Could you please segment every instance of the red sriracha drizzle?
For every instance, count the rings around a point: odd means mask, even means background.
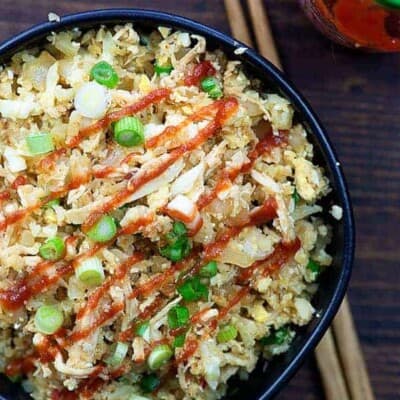
[[[207,60],[208,61],[203,61],[196,65],[193,69],[191,73],[185,78],[184,83],[187,86],[194,86],[199,85],[202,79],[206,77],[215,75],[216,71],[211,62]]]

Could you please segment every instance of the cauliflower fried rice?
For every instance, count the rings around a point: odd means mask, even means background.
[[[321,168],[313,163],[313,147],[303,126],[294,122],[292,105],[283,97],[261,90],[260,82],[247,77],[239,61],[229,61],[221,51],[207,51],[205,38],[162,27],[150,33],[137,32],[131,24],[81,31],[77,29],[50,35],[42,46],[18,52],[0,71],[0,205],[0,372],[21,383],[34,399],[219,399],[225,395],[232,375],[245,380],[261,356],[267,359],[288,350],[297,326],[307,325],[316,313],[311,303],[320,271],[331,264],[331,256],[324,251],[331,237],[329,227],[318,215],[323,209],[317,202],[329,192],[329,183]]]

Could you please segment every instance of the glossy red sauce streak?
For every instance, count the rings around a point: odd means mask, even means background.
[[[270,221],[277,216],[276,215],[277,204],[274,198],[268,198],[262,206],[258,207],[250,212],[246,220],[239,225],[228,228],[221,233],[215,242],[212,243],[205,246],[203,257],[203,261],[208,261],[219,257],[231,239],[236,236],[246,227],[254,225],[260,225]]]
[[[11,197],[11,195],[9,191],[7,190],[3,190],[5,191],[0,192],[0,204],[2,201],[9,200]]]
[[[97,319],[91,323],[89,327],[80,330],[72,333],[68,341],[72,343],[82,340],[89,336],[94,332],[106,322],[114,318],[121,312],[124,310],[124,303],[117,303],[111,305],[108,309],[103,309],[101,313]]]
[[[132,115],[144,109],[153,104],[159,103],[170,95],[171,90],[166,88],[161,88],[153,91],[144,97],[139,101],[120,110],[108,114],[103,118],[91,125],[80,130],[80,132],[74,137],[73,137],[67,145],[68,148],[73,148],[79,145],[84,139],[97,132],[109,126],[113,122],[117,121],[122,118],[128,116]]]
[[[199,63],[199,64],[195,65],[193,69],[187,77],[185,78],[184,83],[187,86],[192,86],[199,85],[202,79],[209,76],[213,76],[217,73],[215,69],[210,61],[206,60]]]
[[[119,165],[115,166],[114,165],[112,166],[107,166],[95,171],[93,171],[93,176],[96,178],[101,179],[105,178],[118,170]],[[127,164],[136,156],[140,153],[136,152],[132,152],[127,155],[120,163],[120,165]]]
[[[123,342],[130,341],[136,336],[136,329],[143,323],[163,306],[165,305],[165,300],[158,296],[155,300],[140,313],[136,318],[137,322],[130,327],[123,331],[118,335],[118,340]]]
[[[118,231],[116,236],[109,242],[96,244],[86,252],[79,255],[72,260],[66,265],[64,265],[57,269],[55,273],[51,275],[39,275],[57,263],[50,261],[44,261],[40,263],[25,277],[15,283],[9,289],[0,290],[0,302],[8,311],[14,311],[20,308],[30,299],[43,291],[58,281],[62,277],[71,274],[81,261],[95,255],[97,252],[106,247],[119,236],[134,233],[144,225],[144,221],[149,221],[146,219],[139,219],[126,226]]]
[[[130,181],[127,187],[108,201],[101,205],[93,212],[89,216],[82,226],[83,231],[90,229],[102,215],[109,212],[122,204],[134,193],[144,185],[160,175],[185,154],[197,148],[211,137],[236,111],[238,107],[238,101],[234,98],[228,98],[218,103],[216,117],[204,127],[190,142],[186,143],[171,151],[163,162],[157,162],[154,167],[147,170],[138,172]]]
[[[10,288],[0,291],[0,302],[8,311],[14,311],[20,308],[30,299],[55,283],[62,277],[72,272],[73,270],[72,266],[69,264],[61,267],[55,271],[55,273],[50,276],[44,275],[36,277],[30,274],[13,285]]]
[[[144,260],[144,255],[141,253],[135,253],[117,267],[115,274],[107,278],[105,282],[99,287],[91,293],[87,301],[86,305],[81,308],[78,312],[76,317],[78,320],[82,318],[86,315],[90,313],[97,308],[100,301],[108,292],[111,287],[119,281],[125,278],[129,271],[132,266],[138,262]]]
[[[176,357],[175,361],[175,365],[177,366],[182,363],[184,362],[194,355],[197,350],[199,346],[199,342],[197,340],[188,338],[186,341],[184,347],[181,353]]]
[[[38,169],[41,171],[46,171],[51,170],[55,167],[57,159],[59,158],[67,153],[67,149],[65,148],[61,148],[54,151],[45,157],[40,160],[38,164]]]
[[[22,375],[26,375],[34,371],[35,369],[35,365],[36,357],[32,355],[24,357],[15,359],[8,363],[5,369],[5,374],[9,377],[13,377]]]
[[[273,253],[266,257],[265,259],[257,261],[248,268],[244,269],[241,273],[238,278],[238,282],[244,283],[248,282],[249,279],[254,276],[256,270],[262,268],[262,274],[265,276],[273,273],[279,270],[301,247],[301,243],[299,239],[295,239],[294,241],[287,243],[282,242],[276,245],[274,249]]]
[[[213,190],[200,196],[199,200],[197,201],[197,205],[200,210],[208,206],[211,202],[217,198],[218,194],[229,188],[234,180],[241,174],[250,172],[256,160],[261,156],[270,153],[275,148],[285,146],[287,143],[288,131],[280,130],[277,135],[274,135],[271,127],[269,125],[269,130],[263,133],[263,138],[259,141],[255,147],[248,155],[249,161],[245,163],[241,166],[236,168],[224,168],[220,173],[215,186]]]
[[[24,185],[28,183],[28,181],[27,177],[23,176],[24,175],[20,175],[12,182],[11,187],[14,191],[15,190],[20,186]]]
[[[226,317],[230,310],[234,308],[237,304],[239,304],[242,299],[249,294],[250,290],[250,286],[245,286],[240,289],[229,301],[227,305],[223,308],[219,310],[219,313],[217,319],[219,321]]]
[[[223,103],[224,100],[218,100],[211,104],[203,107],[198,110],[196,110],[194,114],[188,117],[180,123],[178,125],[166,127],[161,133],[153,137],[146,141],[146,148],[152,148],[166,142],[167,140],[172,139],[181,131],[192,123],[199,122],[205,118],[215,114],[218,110],[219,106]]]

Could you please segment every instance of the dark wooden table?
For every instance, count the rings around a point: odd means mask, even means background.
[[[367,54],[350,51],[332,44],[315,31],[301,13],[295,0],[267,0],[272,24],[286,72],[311,103],[322,119],[336,148],[345,170],[353,199],[357,228],[357,242],[356,261],[349,296],[375,392],[377,400],[391,400],[400,399],[400,204],[400,55]],[[1,0],[0,23],[0,41],[36,23],[46,20],[48,11],[53,11],[61,15],[96,8],[123,7],[151,8],[180,14],[210,25],[228,33],[229,27],[222,0],[113,0],[35,0]],[[317,368],[314,359],[310,358],[284,391],[278,396],[279,400],[311,400],[324,398]]]

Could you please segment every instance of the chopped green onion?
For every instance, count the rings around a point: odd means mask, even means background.
[[[114,69],[110,64],[105,61],[100,61],[92,67],[90,73],[90,77],[98,83],[109,88],[114,88],[118,85],[119,81],[119,77]]]
[[[156,73],[156,74],[160,76],[160,75],[165,74],[170,74],[173,69],[174,69],[172,65],[165,65],[163,66],[158,64],[157,60],[156,63],[154,65],[154,70]]]
[[[41,245],[39,249],[39,253],[41,257],[47,260],[54,261],[61,259],[64,256],[65,252],[65,244],[63,240],[59,237],[55,237],[49,239],[45,241],[45,243]]]
[[[188,308],[184,306],[177,305],[175,306],[169,310],[168,315],[168,323],[170,328],[173,329],[179,328],[185,325],[189,320],[190,315],[189,312]]]
[[[189,254],[191,249],[191,245],[187,236],[187,231],[185,225],[181,223],[174,223],[173,230],[166,235],[166,239],[169,244],[166,246],[160,249],[160,254],[165,257],[174,262],[178,262],[184,258]]]
[[[159,386],[161,382],[159,378],[156,374],[148,374],[150,375],[145,375],[142,379],[140,383],[140,386],[144,393],[150,393],[156,390],[158,386]]]
[[[64,318],[62,311],[55,305],[45,305],[40,307],[39,307],[34,318],[34,322],[37,330],[42,333],[48,335],[53,334],[59,330],[63,324]]]
[[[297,205],[301,199],[301,198],[296,188],[295,188],[292,194],[292,198],[294,202],[295,206],[297,206]]]
[[[209,76],[202,79],[201,83],[201,87],[203,91],[208,93],[209,92],[215,88],[217,85],[218,87],[218,82],[216,78],[211,76]]]
[[[218,272],[217,263],[216,261],[210,261],[210,262],[206,264],[200,269],[199,274],[202,277],[207,278],[211,278],[215,276]]]
[[[179,221],[175,221],[173,224],[173,232],[177,237],[181,237],[187,235],[187,229],[184,223],[183,223]]]
[[[216,99],[222,96],[222,92],[219,81],[214,77],[210,76],[209,77],[205,77],[201,82],[201,87],[204,92],[208,93],[209,97]]]
[[[179,335],[174,338],[173,346],[174,350],[176,348],[180,348],[184,346],[185,340],[185,334],[180,334],[182,335]]]
[[[225,343],[236,338],[238,333],[237,329],[234,326],[230,325],[224,325],[226,326],[220,328],[218,333],[217,335],[217,339],[218,343]]]
[[[116,235],[117,231],[117,227],[115,221],[111,216],[107,215],[103,215],[91,228],[87,233],[87,236],[94,241],[102,243],[106,242],[112,239]]]
[[[400,0],[374,0],[379,4],[389,8],[393,8],[397,9],[400,8]]]
[[[127,343],[119,342],[113,346],[112,351],[112,355],[106,360],[107,364],[113,367],[117,367],[122,364],[122,363],[126,356],[128,352],[129,347]]]
[[[173,351],[171,349],[168,345],[164,344],[165,345],[159,345],[154,348],[148,358],[147,363],[150,369],[154,371],[158,369],[164,365],[173,355]]]
[[[197,301],[201,299],[206,300],[208,299],[208,287],[201,283],[200,277],[196,276],[195,277],[187,279],[182,285],[177,288],[178,293],[180,294],[185,301]]]
[[[285,343],[290,337],[290,332],[288,327],[281,327],[281,328],[277,330],[272,332],[270,335],[265,337],[260,340],[261,344],[265,346],[270,345],[281,345]]]
[[[148,329],[149,329],[149,321],[144,321],[137,326],[135,331],[137,336],[143,337]]]
[[[221,97],[222,97],[223,94],[221,88],[218,86],[208,92],[209,97],[213,99],[217,99]]]
[[[77,278],[83,283],[88,286],[97,286],[101,284],[104,280],[105,276],[101,260],[96,257],[86,258],[76,269],[75,272]]]
[[[51,200],[44,205],[43,208],[54,208],[56,206],[60,205],[60,199],[55,199]]]
[[[54,150],[54,146],[51,135],[48,133],[38,133],[36,134],[32,134],[26,137],[27,146],[31,154],[34,155],[46,154]]]
[[[144,134],[144,128],[141,122],[138,118],[134,117],[124,117],[115,123],[113,128],[115,141],[122,146],[127,147],[131,147],[139,145],[144,143],[145,139]]]
[[[307,269],[314,273],[319,274],[320,272],[320,265],[316,262],[314,260],[310,259],[307,265]]]

